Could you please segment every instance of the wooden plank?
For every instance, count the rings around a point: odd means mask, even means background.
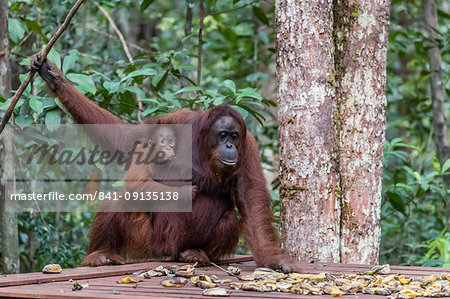
[[[4,275],[0,277],[0,296],[4,297],[27,298],[142,298],[204,298],[201,290],[190,283],[182,288],[165,288],[159,284],[165,277],[146,279],[138,278],[131,273],[141,270],[147,270],[162,265],[167,268],[174,264],[183,264],[181,263],[163,262],[158,261],[136,264],[90,268],[64,269],[63,273],[54,275],[38,273]],[[301,263],[303,267],[303,272],[310,273],[326,272],[337,275],[347,273],[365,272],[370,269],[372,265],[360,265],[325,263]],[[391,273],[399,273],[409,276],[427,275],[450,272],[450,268],[443,268],[391,266]],[[310,298],[313,296],[295,295],[288,293],[269,292],[263,293],[232,290],[231,298]],[[228,263],[242,261],[237,266],[241,268],[242,274],[250,274],[256,267],[255,262],[248,262],[252,257],[245,256],[226,261]],[[220,278],[231,278],[235,281],[239,281],[236,277],[232,277],[214,266],[197,268],[197,274],[204,273],[210,275],[216,275]],[[133,289],[133,284],[120,285],[115,282],[125,276],[129,276],[142,281],[138,283],[137,287]],[[67,280],[72,279],[82,284],[88,283],[89,287],[80,291],[72,291],[72,284]],[[358,294],[357,298],[364,299],[386,298],[386,297],[363,294]],[[121,294],[110,294],[111,290],[119,290]],[[341,298],[355,298],[355,296],[344,296]],[[228,284],[220,285],[229,290]],[[329,298],[332,296],[323,296]]]
[[[0,296],[5,296],[27,298],[129,298],[192,298],[206,298],[201,295],[203,290],[191,285],[186,286],[182,288],[165,288],[158,284],[164,278],[146,280],[138,285],[136,289],[131,285],[118,285],[114,282],[121,277],[118,277],[102,278],[91,281],[79,281],[79,283],[89,283],[89,287],[80,291],[71,291],[72,284],[67,282],[60,282],[36,285],[31,289],[27,286],[19,286],[0,288]],[[233,290],[230,298],[247,298],[251,299],[264,298],[302,298],[307,299],[316,298],[321,296],[294,295],[289,293],[269,292],[262,293],[254,292],[239,291]],[[364,299],[381,298],[385,299],[385,297],[362,294],[358,294],[358,298]],[[119,290],[121,294],[110,294],[111,290]],[[356,298],[353,296],[343,296],[340,298]],[[325,297],[332,298],[331,296],[323,296]]]
[[[58,274],[44,274],[40,272],[21,274],[0,275],[0,287],[7,286],[22,285],[42,283],[62,281],[72,279],[76,280],[110,276],[130,274],[140,270],[147,270],[158,266],[164,263],[166,266],[175,265],[180,265],[184,263],[176,262],[166,262],[157,261],[153,262],[110,266],[92,267],[83,267],[72,269],[64,269],[62,273]],[[248,261],[254,259],[250,256],[236,256],[238,257],[222,261],[219,263],[221,264],[235,263],[243,261]]]

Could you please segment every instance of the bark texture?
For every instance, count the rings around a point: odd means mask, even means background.
[[[281,219],[282,241],[287,251],[302,260],[318,260],[351,263],[377,263],[380,237],[379,217],[380,213],[383,151],[385,123],[385,99],[387,42],[389,23],[389,0],[354,1],[346,0],[334,0],[311,2],[284,0],[276,0],[276,24],[279,134],[280,141]]]
[[[367,1],[337,0],[334,7],[334,23],[336,99],[335,121],[338,138],[338,152],[341,194],[341,235],[340,262],[370,264],[378,262],[380,235],[380,215],[385,124],[386,88],[386,67],[387,43],[389,24],[390,0],[373,0]]]
[[[12,131],[8,128],[5,129],[0,137],[0,197],[0,227],[2,239],[2,269],[4,273],[19,273],[20,267],[19,260],[18,237],[18,228],[17,217],[15,213],[5,211],[6,192],[14,190],[14,178],[15,174],[14,167],[14,159],[13,155],[14,149]],[[6,98],[10,97],[11,84],[10,67],[8,20],[8,0],[0,0],[0,94]],[[3,113],[0,112],[0,117],[3,117]]]
[[[302,260],[318,260],[339,262],[339,229],[340,209],[335,190],[339,181],[334,158],[334,150],[336,142],[333,119],[333,87],[328,81],[333,69],[332,42],[332,1],[303,2],[299,1],[277,0],[276,6],[277,83],[278,115],[279,127],[281,184],[280,188],[281,208],[281,223],[282,241],[288,253]]]

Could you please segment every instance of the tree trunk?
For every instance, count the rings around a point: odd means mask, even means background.
[[[278,101],[279,138],[280,148],[280,196],[281,202],[280,227],[283,244],[289,254],[301,260],[319,260],[333,262],[339,262],[339,241],[340,213],[337,188],[339,181],[334,153],[336,144],[336,137],[333,120],[334,92],[333,87],[328,80],[333,71],[332,42],[332,1],[307,2],[279,0],[276,3],[276,30]]]
[[[341,263],[374,263],[378,262],[380,235],[380,215],[385,124],[386,88],[386,67],[387,43],[389,24],[390,0],[378,0],[362,1],[350,0],[348,1],[337,1],[334,8],[335,13],[334,18],[335,63],[337,88],[336,93],[336,128],[339,139],[339,154],[342,196],[341,213]]]
[[[14,192],[15,188],[14,178],[15,174],[14,167],[14,160],[13,153],[14,151],[12,131],[8,128],[5,129],[0,137],[0,172],[1,176],[0,181],[0,217],[0,227],[2,239],[2,265],[4,273],[18,273],[20,269],[18,241],[18,226],[16,213],[5,211],[5,202],[7,198],[7,193]],[[0,0],[0,94],[6,98],[10,98],[11,83],[9,49],[8,16],[8,0]],[[4,113],[0,113],[1,118]]]
[[[430,85],[433,107],[434,140],[435,140],[437,155],[442,167],[446,160],[450,158],[450,153],[444,109],[444,88],[442,78],[442,64],[441,53],[439,48],[438,23],[437,9],[434,0],[423,0],[425,23],[426,21],[429,36],[431,44],[428,50],[430,61],[430,68],[431,76]],[[450,204],[447,202],[447,229],[450,230]],[[450,175],[446,175],[444,178],[444,183],[448,186],[450,186]]]
[[[378,259],[380,232],[379,220],[380,214],[383,151],[385,123],[385,95],[387,43],[390,1],[341,1],[289,3],[285,0],[279,0],[276,7],[278,99],[281,166],[282,240],[288,252],[304,260],[315,259],[348,263],[376,263]]]

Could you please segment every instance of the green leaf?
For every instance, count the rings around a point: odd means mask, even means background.
[[[14,19],[12,18],[8,20],[8,23],[9,35],[11,39],[14,43],[18,43],[24,37],[25,33],[25,28],[23,24],[17,19]]]
[[[260,113],[256,111],[245,105],[240,104],[236,103],[235,106],[238,106],[234,108],[238,108],[238,107],[246,111],[251,115],[263,126],[264,126],[264,120],[265,120],[264,116]],[[240,109],[239,111],[241,111]]]
[[[156,91],[159,91],[163,85],[167,78],[168,72],[168,70],[164,71],[166,72],[162,72],[153,77],[152,81],[152,85],[155,87]]]
[[[262,101],[263,99],[261,95],[252,88],[243,88],[245,89],[240,89],[237,94],[237,103],[241,101],[240,100],[247,98],[258,99],[256,100]]]
[[[214,104],[215,106],[224,104],[224,102],[226,97],[224,96],[219,96],[215,98],[213,102],[213,106]]]
[[[259,80],[266,81],[268,80],[268,75],[260,72],[256,72],[258,73],[253,73],[246,76],[246,81],[249,82],[255,82]]]
[[[161,103],[161,102],[155,99],[151,98],[143,98],[139,100],[144,103],[153,103],[157,105],[160,105]]]
[[[122,102],[126,104],[127,105],[121,105],[121,110],[124,113],[130,114],[133,113],[134,109],[135,100],[131,92],[127,91],[119,95]]]
[[[188,86],[186,87],[185,87],[181,89],[174,93],[175,95],[178,94],[186,92],[189,92],[202,91],[202,88],[197,86]]]
[[[45,124],[51,124],[49,125],[60,124],[61,122],[61,117],[60,110],[58,109],[53,109],[49,111],[48,110],[45,116]]]
[[[30,108],[38,114],[38,115],[42,113],[44,108],[43,107],[43,103],[39,100],[40,99],[36,96],[31,95],[30,98],[29,102]]]
[[[157,112],[163,109],[160,108],[162,107],[157,107],[153,108],[149,108],[145,110],[142,114],[142,116],[153,115]]]
[[[234,107],[232,107],[236,110],[241,114],[244,119],[248,116],[248,112],[240,107],[238,106]]]
[[[62,71],[64,72],[62,73],[66,73],[70,70],[71,70],[78,58],[78,51],[74,49],[72,49],[69,51],[69,55],[68,55],[64,58]]]
[[[140,7],[141,11],[143,11],[151,5],[154,1],[155,0],[143,0]]]
[[[270,26],[270,22],[261,8],[256,6],[252,6],[252,8],[253,12],[256,17],[257,18],[264,24],[268,26]]]
[[[155,76],[157,73],[157,71],[153,69],[149,68],[145,69],[136,70],[130,73],[125,77],[121,80],[121,82],[125,81],[131,78],[138,76]]]
[[[269,42],[269,38],[265,32],[263,31],[259,31],[258,34],[259,38],[264,44],[268,44]]]
[[[231,80],[226,80],[220,85],[223,86],[229,89],[234,93],[236,93],[236,88],[235,83]]]
[[[95,96],[96,91],[96,87],[91,77],[87,75],[71,73],[66,75],[69,80],[78,85],[80,92],[85,93],[90,93]]]
[[[29,58],[25,58],[23,59],[18,63],[21,65],[25,67],[28,67],[30,64],[30,60]]]
[[[191,64],[182,64],[177,67],[180,69],[181,69],[189,71],[196,71],[197,68],[195,68],[197,67]]]
[[[49,53],[47,57],[48,60],[52,62],[60,69],[61,69],[61,61],[60,54],[53,48],[52,48]]]
[[[145,96],[145,92],[143,90],[136,86],[128,86],[123,89],[126,90],[136,94],[141,98],[144,98]]]
[[[27,126],[31,125],[33,122],[33,118],[28,115],[23,115],[25,116],[20,115],[16,117],[15,118],[14,120],[17,125],[22,129]]]
[[[439,17],[445,19],[443,18],[447,19],[450,19],[450,14],[446,12],[441,9],[437,9],[439,10],[437,12]]]
[[[42,26],[39,25],[36,20],[25,20],[25,22],[28,28],[33,31],[37,33],[42,37],[44,37],[45,40],[46,38],[42,32]]]
[[[440,172],[441,166],[439,160],[435,155],[432,159],[432,164],[434,171],[438,172],[439,174]]]
[[[7,110],[12,101],[12,97],[8,99],[5,102],[0,104],[0,110]],[[14,109],[15,110],[20,107],[21,107],[25,100],[22,98],[20,98],[16,105]]]
[[[104,74],[95,70],[90,69],[90,70],[87,71],[90,73],[96,75],[103,78],[108,81],[110,80],[109,77],[108,77]]]
[[[441,174],[445,174],[446,172],[450,167],[450,159],[448,159],[443,165],[441,169]]]
[[[121,82],[106,81],[103,83],[103,87],[107,90],[108,90],[109,94],[111,94],[115,93],[119,90]]]
[[[394,209],[395,209],[403,213],[405,211],[404,208],[404,203],[402,197],[398,194],[394,192],[389,192],[388,190],[387,194],[389,201]]]

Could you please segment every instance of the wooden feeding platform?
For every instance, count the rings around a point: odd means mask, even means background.
[[[182,263],[164,262],[148,262],[113,266],[105,266],[92,268],[84,267],[69,269],[64,269],[60,274],[44,274],[39,272],[33,273],[0,275],[0,298],[130,298],[210,298],[201,295],[203,290],[190,283],[180,288],[170,288],[164,287],[159,283],[168,277],[153,277],[149,279],[140,278],[132,274],[142,270],[147,270],[163,265],[166,269],[173,265],[182,265]],[[368,271],[373,266],[352,264],[308,263],[304,262],[303,267],[303,272],[316,274],[326,272],[334,275],[351,274]],[[239,290],[231,290],[227,284],[223,284],[225,289],[232,291],[230,298],[314,298],[321,297],[334,298],[329,295],[318,296],[310,295],[297,295],[289,293],[275,292],[254,292]],[[391,266],[391,274],[400,274],[409,277],[448,273],[450,269],[446,268]],[[242,275],[250,275],[256,267],[250,256],[239,256],[221,263],[223,265],[230,265],[239,267]],[[233,277],[213,266],[197,268],[196,274],[216,275],[221,279],[230,278],[239,283],[238,277]],[[340,298],[356,298],[360,299],[373,298],[385,298],[387,297],[358,293],[354,295],[345,295]],[[128,276],[140,282],[136,284],[118,284],[117,281]],[[72,291],[73,283],[70,279],[81,284],[88,284],[88,287],[77,291]]]

